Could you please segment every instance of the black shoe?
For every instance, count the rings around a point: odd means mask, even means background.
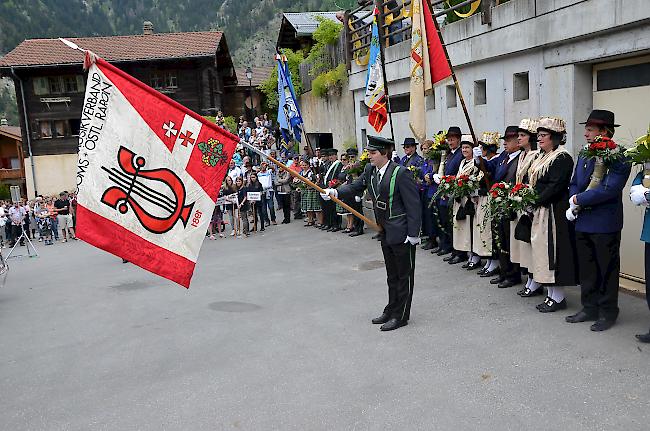
[[[373,234],[372,239],[379,240],[381,238],[381,234],[379,233],[378,233],[374,235]]]
[[[450,264],[453,265],[463,262],[464,262],[468,259],[467,257],[457,256],[447,262]]]
[[[615,320],[610,320],[603,318],[599,318],[595,323],[591,325],[590,330],[595,332],[599,332],[604,331],[609,329],[615,324]]]
[[[342,230],[343,229],[339,226],[336,226],[331,229],[331,232],[338,232]]]
[[[284,220],[283,219],[282,224],[289,224],[290,222],[290,220]]]
[[[461,268],[466,269],[468,268],[471,263],[468,259],[468,261],[466,263],[461,266]]]
[[[437,256],[444,256],[450,253],[452,253],[452,250],[441,250],[436,253]]]
[[[490,271],[486,271],[482,274],[479,276],[482,278],[487,278],[492,277],[499,274],[499,268],[497,268],[495,269]]]
[[[539,288],[533,291],[526,287],[522,290],[518,292],[518,295],[522,297],[529,297],[540,296],[544,294],[544,289],[540,286]]]
[[[584,311],[581,311],[573,315],[567,316],[565,319],[566,322],[571,323],[577,323],[589,321],[598,321],[597,316],[594,316],[589,314]]]
[[[363,234],[363,232],[353,232],[348,235],[351,237],[355,237]]]
[[[536,308],[539,310],[547,305],[547,302],[551,300],[551,298],[547,296],[544,300],[543,303],[536,305]]]
[[[538,310],[543,313],[547,313],[554,312],[560,310],[566,309],[567,307],[567,303],[565,298],[561,302],[557,302],[551,299],[547,299],[549,300],[540,308]]]
[[[329,226],[324,224],[320,226],[319,229],[323,230],[327,230],[331,227]]]
[[[491,280],[490,279],[490,284],[495,284],[497,285],[505,281],[505,277],[499,276],[495,278]]]
[[[372,323],[375,324],[383,324],[389,321],[390,320],[390,316],[388,314],[384,313],[383,312],[380,316],[372,319]]]
[[[479,262],[473,263],[468,264],[467,269],[468,271],[472,271],[478,269],[476,268],[481,268],[482,264],[480,261]]]
[[[452,252],[451,255],[444,258],[443,259],[444,262],[447,262],[453,259],[457,256],[456,254]]]
[[[487,273],[487,269],[485,267],[481,268],[478,272],[477,270],[477,275],[483,275],[486,271]]]
[[[380,327],[381,332],[382,331],[389,331],[397,329],[408,324],[408,321],[404,320],[399,320],[395,318],[391,318],[391,319]]]
[[[425,244],[425,245],[421,247],[424,250],[431,250],[437,248],[436,244],[434,242],[430,241]]]
[[[439,247],[435,247],[429,251],[433,254],[437,254],[440,250],[440,248]]]
[[[501,289],[506,288],[508,288],[516,285],[517,284],[515,281],[506,279],[507,280],[505,280],[497,285],[497,287]]]
[[[650,330],[648,333],[644,334],[639,334],[635,335],[636,339],[640,342],[645,343],[650,343]]]

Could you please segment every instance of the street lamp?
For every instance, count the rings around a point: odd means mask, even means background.
[[[252,117],[254,118],[255,117],[255,113],[253,97],[252,86],[252,78],[253,72],[252,74],[252,69],[249,65],[246,69],[245,74],[249,82],[249,96],[250,100]]]

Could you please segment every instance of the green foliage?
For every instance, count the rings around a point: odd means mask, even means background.
[[[343,84],[347,82],[347,70],[345,64],[339,64],[336,68],[320,74],[312,81],[312,90],[317,97],[324,97],[331,94],[342,91]]]
[[[349,137],[342,143],[342,147],[344,151],[351,149],[357,149],[356,137]]]
[[[237,125],[238,125],[237,121],[234,116],[228,116],[224,117],[224,124],[227,130],[234,134],[237,134]]]
[[[0,184],[0,200],[9,200],[11,199],[10,186],[6,184]]]
[[[329,61],[328,56],[327,47],[335,45],[338,41],[343,25],[322,17],[318,16],[316,18],[319,24],[313,35],[315,42],[304,62],[310,63],[310,75],[315,76],[327,71],[332,67]]]
[[[9,125],[19,126],[19,119],[17,105],[15,98],[15,93],[13,85],[9,79],[0,79],[0,119],[4,118],[7,119]]]
[[[277,88],[278,84],[277,67],[275,67],[272,71],[270,75],[258,88],[265,96],[265,107],[267,111],[273,113],[277,112],[278,106],[278,99]],[[304,59],[304,54],[300,51],[295,52],[289,49],[283,49],[282,52],[286,57],[291,75],[293,86],[297,96],[302,93],[302,83],[299,74],[299,65]]]

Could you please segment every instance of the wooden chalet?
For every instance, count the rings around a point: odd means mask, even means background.
[[[18,127],[5,125],[0,119],[0,184],[10,186],[19,186],[23,197],[26,193],[26,189],[24,163],[22,144],[21,129]]]
[[[84,54],[68,47],[57,39],[32,39],[24,41],[0,60],[0,76],[11,77],[15,83],[24,153],[27,159],[34,158],[33,169],[28,170],[27,181],[28,197],[38,194],[58,194],[61,190],[75,190],[77,145],[86,79],[82,66]],[[82,48],[90,50],[119,68],[201,115],[215,115],[230,97],[229,93],[237,84],[237,78],[223,32],[216,31],[173,33],[153,33],[152,24],[145,22],[143,34],[123,36],[68,38]]]

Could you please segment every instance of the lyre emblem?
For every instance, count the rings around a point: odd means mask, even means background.
[[[118,154],[118,165],[122,169],[101,167],[104,171],[108,172],[110,180],[117,185],[109,188],[102,195],[101,202],[117,210],[123,214],[127,213],[130,207],[144,228],[153,233],[161,234],[171,230],[179,219],[186,227],[190,217],[194,203],[185,206],[186,191],[182,180],[171,170],[163,168],[144,170],[145,159],[124,147],[120,147]],[[161,184],[171,191],[172,197],[160,190]],[[147,185],[145,180],[155,182],[151,185]],[[150,208],[156,211],[149,211],[144,207]],[[137,201],[141,199],[142,205]]]

